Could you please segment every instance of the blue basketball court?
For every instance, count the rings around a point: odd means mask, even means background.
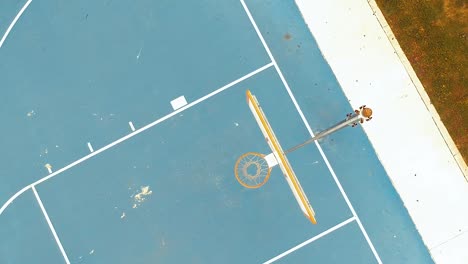
[[[271,152],[246,102],[245,92],[250,89],[259,101],[282,147],[287,150],[341,120],[360,105],[350,105],[293,1],[226,0],[222,1],[82,1],[78,2],[48,1],[4,1],[0,3],[0,35],[5,39],[0,48],[0,78],[1,82],[0,115],[2,121],[0,183],[0,263],[341,263],[433,263],[431,258],[404,206],[361,127],[345,129],[289,154],[288,158],[316,214],[317,224],[313,225],[303,215],[279,168],[273,168],[269,181],[259,189],[247,189],[239,184],[234,175],[234,164],[242,154],[252,151],[267,154]]]

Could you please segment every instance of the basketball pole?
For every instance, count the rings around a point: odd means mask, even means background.
[[[361,123],[365,120],[366,121],[368,121],[373,117],[369,116],[363,116],[362,113],[362,109],[366,109],[365,105],[360,107],[360,110],[356,110],[354,111],[356,112],[347,114],[347,116],[344,120],[325,130],[320,132],[316,135],[310,139],[285,151],[284,154],[287,154],[292,152],[302,147],[333,133],[346,127],[349,126],[355,127],[356,125]],[[366,108],[369,109],[371,108]]]

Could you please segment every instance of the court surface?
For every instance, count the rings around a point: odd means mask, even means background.
[[[1,78],[0,116],[2,120],[0,184],[0,263],[364,263],[432,263],[430,256],[399,197],[379,161],[362,128],[348,128],[292,153],[288,157],[316,213],[317,224],[313,225],[303,216],[279,168],[274,168],[269,181],[261,189],[251,190],[243,187],[235,180],[233,168],[238,157],[246,152],[253,151],[267,154],[271,152],[246,103],[245,92],[248,88],[255,94],[284,149],[291,147],[339,121],[360,105],[350,105],[305,24],[293,1],[156,1],[122,2],[109,0],[68,3],[53,1],[10,2],[2,0],[0,18],[2,32],[6,32],[18,13],[23,10],[0,48],[0,74]]]

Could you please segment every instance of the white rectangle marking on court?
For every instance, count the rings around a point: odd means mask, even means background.
[[[41,200],[39,196],[35,187],[33,186],[32,185],[32,190],[36,198],[41,210],[44,215],[46,219],[46,221],[60,250],[67,264],[70,264],[70,262],[66,253],[57,234],[55,229],[49,217]]]
[[[266,161],[269,167],[271,168],[279,164],[278,163],[278,162],[276,158],[273,153],[271,153],[267,155],[264,158]]]
[[[129,125],[132,131],[135,131],[135,128],[132,122],[130,120]]]
[[[87,145],[90,151],[90,152],[94,152],[94,150],[90,142],[88,142]]]
[[[181,96],[171,101],[171,104],[174,110],[176,110],[188,104],[187,103],[187,102],[184,96]]]

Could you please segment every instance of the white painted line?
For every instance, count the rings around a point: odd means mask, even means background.
[[[8,206],[20,195],[30,188],[52,178],[69,169],[106,150],[122,142],[127,140],[152,127],[172,117],[185,110],[194,106],[227,89],[273,66],[273,63],[269,63],[254,71],[210,93],[175,111],[145,126],[115,141],[81,158],[58,170],[47,176],[42,178],[31,184],[25,187],[13,195],[0,209],[0,216]]]
[[[28,0],[16,16],[10,25],[7,29],[2,38],[0,41],[0,48],[1,48],[4,42],[12,29],[18,20],[29,5],[32,1],[33,0]]]
[[[323,237],[332,232],[342,227],[355,220],[355,216],[348,219],[317,235],[288,250],[277,256],[263,263],[265,264],[269,264],[274,262],[295,251],[309,244],[318,239]]]
[[[273,153],[271,153],[267,155],[264,158],[266,161],[269,167],[271,168],[279,164],[278,163],[278,162],[276,158]]]
[[[375,248],[359,218],[347,195],[342,186],[328,159],[322,149],[318,141],[314,141],[323,159],[332,176],[344,199],[353,215],[356,219],[356,221],[364,236],[378,263],[381,264],[382,262],[379,255]],[[278,67],[275,62],[276,67],[281,79],[285,85],[286,88],[290,96],[306,127],[311,137],[315,137],[309,124],[299,106],[296,100]]]
[[[90,142],[88,142],[87,145],[90,151],[90,152],[94,152],[94,150]]]
[[[0,215],[2,215],[2,214],[11,203],[20,195],[25,192],[32,187],[31,183],[30,185],[26,186],[16,193],[6,201],[0,209]]]
[[[70,264],[70,262],[66,253],[55,230],[55,229],[49,217],[41,200],[34,186],[32,186],[32,189],[40,207],[45,217],[51,231],[65,260],[66,264]]]
[[[314,134],[311,128],[295,98],[279,67],[270,50],[249,10],[244,0],[240,0],[257,34],[269,56],[280,78],[299,114],[311,137],[314,137]],[[368,235],[355,211],[349,199],[337,177],[333,169],[323,151],[318,141],[314,141],[331,174],[340,191],[357,222],[362,232],[378,263],[382,263],[381,259]]]
[[[176,110],[188,104],[187,103],[187,102],[184,96],[181,96],[175,99],[170,102],[174,110]]]
[[[129,122],[129,125],[132,131],[135,131],[135,128],[132,122]]]

